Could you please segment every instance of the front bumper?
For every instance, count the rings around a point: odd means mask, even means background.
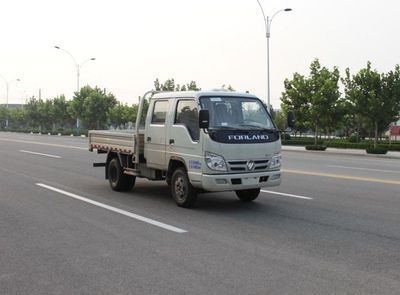
[[[230,174],[222,174],[218,175],[208,174],[203,174],[201,182],[201,188],[207,191],[231,191],[249,189],[259,188],[272,186],[276,186],[280,185],[281,181],[281,170],[272,171],[252,173]]]

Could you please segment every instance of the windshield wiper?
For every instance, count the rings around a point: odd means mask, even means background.
[[[228,130],[238,130],[238,128],[230,126],[213,126],[208,128],[211,130],[217,130],[221,129]]]
[[[256,125],[248,124],[238,124],[238,126],[246,127],[250,127],[257,128],[257,130],[269,131],[270,132],[274,132],[277,130],[274,128],[267,128]]]

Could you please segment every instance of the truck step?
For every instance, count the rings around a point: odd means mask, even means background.
[[[127,175],[136,176],[140,174],[140,170],[138,170],[130,168],[125,168],[123,173]]]

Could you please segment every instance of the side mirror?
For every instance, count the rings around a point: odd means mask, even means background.
[[[287,115],[287,123],[289,128],[294,129],[295,127],[295,116],[293,112],[291,111],[289,111]]]
[[[209,128],[209,111],[206,109],[201,109],[199,112],[199,128],[201,129],[205,129]]]

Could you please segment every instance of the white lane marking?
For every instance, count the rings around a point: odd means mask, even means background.
[[[44,143],[32,141],[22,140],[16,140],[12,139],[0,138],[0,141],[6,141],[13,142],[24,143],[40,145],[56,147],[68,148],[72,149],[87,150],[90,148],[86,148],[74,146],[65,145],[57,144]]]
[[[314,198],[308,197],[297,195],[290,194],[278,192],[265,190],[261,190],[261,192],[263,192],[273,194],[285,196],[290,197],[302,199],[311,200]]]
[[[137,220],[145,222],[164,229],[178,233],[186,233],[187,231],[167,224],[139,215],[123,210],[89,199],[85,198],[69,192],[59,189],[40,183],[35,184],[39,186],[47,189],[67,196],[87,203],[109,210],[126,216]]]
[[[390,170],[375,169],[369,168],[353,167],[347,166],[331,165],[326,166],[328,167],[341,168],[345,169],[362,170],[371,171],[380,172],[391,173],[395,173],[400,174],[400,171]]]
[[[37,155],[49,157],[54,158],[61,158],[61,156],[59,156],[47,154],[35,152],[23,150],[20,150],[20,152],[25,153]]]

